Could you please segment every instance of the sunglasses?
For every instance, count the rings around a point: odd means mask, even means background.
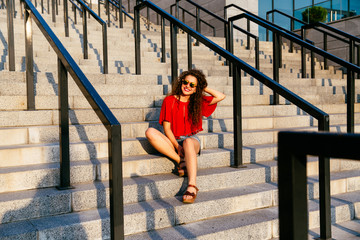
[[[190,83],[190,87],[193,88],[197,86],[197,84],[192,82],[187,81],[189,80],[184,80],[183,79],[182,84],[187,85]]]

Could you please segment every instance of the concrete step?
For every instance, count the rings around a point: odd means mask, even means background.
[[[12,193],[1,193],[1,201],[2,208],[0,215],[3,219],[2,224],[6,223],[58,214],[70,213],[108,206],[109,183],[104,178],[103,181],[76,184],[74,190],[63,191],[59,191],[54,188],[48,188],[26,191],[20,191]],[[240,170],[227,167],[219,167],[208,169],[199,169],[198,186],[205,192],[229,188],[250,186],[256,184],[272,183],[277,181],[277,167],[275,161],[271,161],[260,164],[250,164]],[[168,198],[179,195],[184,190],[182,186],[179,192],[178,186],[181,186],[184,180],[172,174],[167,173],[150,176],[124,178],[124,189],[127,194],[124,197],[124,204],[137,203]],[[339,172],[333,172],[331,178],[331,195],[354,192],[360,190],[358,170],[350,170]],[[318,185],[318,180],[316,176],[310,176],[308,182],[308,194],[310,199],[315,199],[319,197]],[[23,211],[17,213],[10,216],[5,216],[9,209],[18,210],[32,199],[37,204],[41,203],[43,207],[50,210],[50,212],[43,212],[38,208],[32,210],[33,206],[29,206]],[[308,166],[311,172],[316,172],[316,167],[317,161],[309,161]],[[59,207],[55,209],[51,209],[44,205],[55,206]],[[213,182],[222,182],[221,186],[214,185]],[[157,189],[157,194],[151,193],[151,189]],[[162,187],[167,185],[167,190]],[[232,181],[235,177],[238,181]],[[72,201],[72,204],[65,202]],[[15,209],[9,206],[16,206]],[[140,186],[143,191],[139,191]]]
[[[188,238],[189,235],[200,237],[204,234],[207,238],[214,234],[231,229],[237,229],[246,226],[248,227],[241,229],[248,237],[249,232],[244,230],[251,227],[257,230],[256,236],[264,237],[264,230],[260,231],[259,226],[263,228],[270,221],[272,227],[266,227],[266,236],[278,237],[277,212],[275,193],[275,186],[268,184],[253,185],[253,188],[240,187],[199,193],[197,200],[193,205],[182,205],[178,197],[165,198],[161,201],[148,201],[146,205],[140,204],[130,204],[125,206],[125,234],[129,235],[138,233],[138,235],[128,236],[127,239],[152,239],[151,236],[172,236],[172,240],[177,236],[182,237],[178,239]],[[108,223],[103,223],[109,221],[108,209],[104,208],[76,213],[67,214],[53,217],[48,217],[15,223],[3,224],[1,233],[14,236],[14,232],[10,231],[16,226],[22,229],[21,234],[37,234],[49,238],[55,234],[63,236],[65,228],[67,238],[70,233],[73,239],[85,235],[90,238],[108,237]],[[360,213],[353,206],[360,202],[358,192],[335,195],[331,203],[334,209],[334,223],[348,222]],[[309,200],[309,228],[311,229],[319,227],[318,219],[319,209],[318,200]],[[187,212],[192,212],[196,209],[197,214],[188,215]],[[224,210],[229,215],[220,215]],[[154,229],[154,232],[140,233]],[[231,225],[222,224],[226,221]],[[215,199],[218,204],[214,207]],[[87,228],[96,229],[91,231]],[[152,225],[146,224],[150,221]],[[174,231],[178,232],[173,236]],[[251,209],[253,211],[245,211]]]

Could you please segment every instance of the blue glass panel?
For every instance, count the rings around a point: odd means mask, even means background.
[[[312,0],[295,0],[295,9],[297,9],[307,7],[312,5]],[[286,2],[285,0],[284,2]]]
[[[350,14],[348,10],[348,0],[333,0],[332,5],[332,9],[333,13],[332,20],[338,20],[349,16]]]
[[[327,16],[327,20],[326,18],[325,22],[329,22],[330,20],[331,9],[331,5],[330,1],[325,1],[327,2],[318,3],[320,4],[315,4],[315,6],[319,6],[324,8],[326,9],[328,13]]]
[[[350,12],[350,16],[359,15],[360,15],[360,1],[358,0],[350,0],[350,6],[349,8]]]
[[[258,4],[259,8],[259,16],[265,19],[266,19],[266,12],[272,10],[272,0],[259,0]],[[261,41],[265,41],[266,39],[266,31],[263,27],[259,27],[259,38]]]

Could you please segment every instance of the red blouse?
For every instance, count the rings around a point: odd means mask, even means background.
[[[171,125],[171,129],[176,139],[179,139],[180,136],[190,136],[195,134],[203,130],[202,127],[202,120],[196,126],[192,124],[190,119],[188,119],[188,108],[189,102],[182,102],[174,97],[176,96],[171,95],[166,97],[163,102],[160,114],[159,122],[162,126],[164,121],[168,121]],[[217,104],[209,105],[214,97],[211,96],[203,96],[202,107],[202,116],[208,117],[215,111]]]

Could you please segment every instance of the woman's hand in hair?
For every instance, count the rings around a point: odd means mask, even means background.
[[[210,88],[208,87],[207,86],[204,90],[204,92],[208,93],[209,94],[214,97],[210,104],[211,105],[219,102],[225,99],[226,95],[221,92],[218,91]]]

